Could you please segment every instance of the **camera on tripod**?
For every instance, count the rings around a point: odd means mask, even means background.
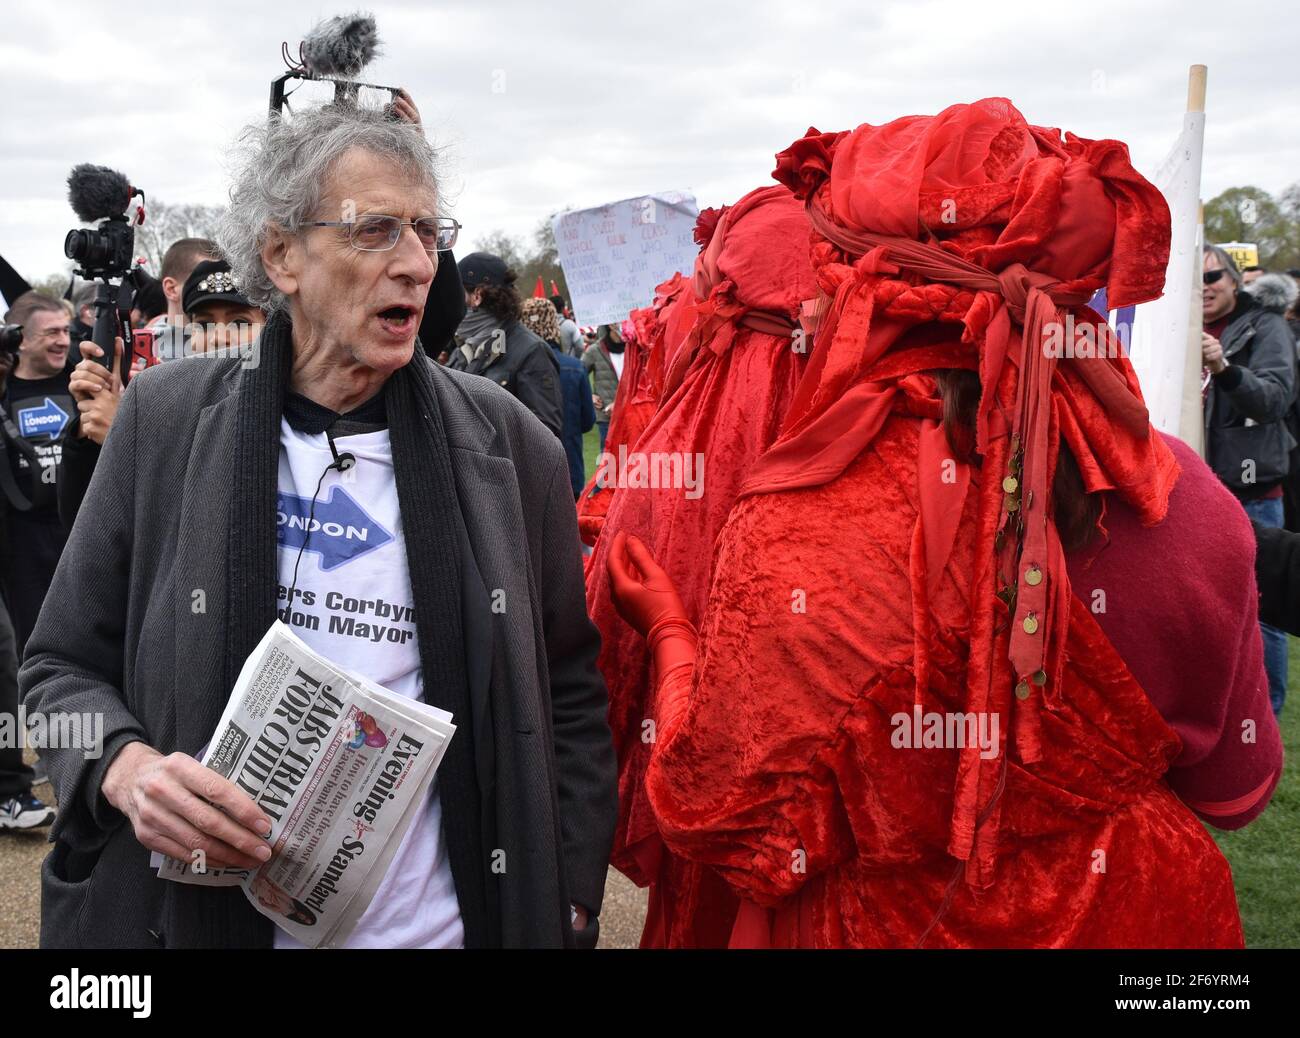
[[[144,192],[131,185],[125,175],[106,167],[83,163],[74,167],[68,178],[70,203],[79,218],[86,223],[100,222],[96,228],[70,230],[65,239],[65,255],[79,264],[76,273],[83,278],[100,282],[95,300],[95,321],[91,339],[103,352],[101,362],[111,369],[114,363],[115,341],[120,335],[124,342],[121,374],[124,385],[129,378],[128,358],[131,353],[130,313],[136,292],[143,286],[143,273],[134,261],[134,226],[144,222]],[[132,213],[126,212],[137,194],[142,201]]]
[[[107,219],[96,229],[74,229],[68,232],[65,242],[65,255],[79,264],[81,274],[88,279],[99,277],[113,278],[127,276],[133,264],[134,229],[123,214]]]

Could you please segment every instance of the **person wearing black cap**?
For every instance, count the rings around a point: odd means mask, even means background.
[[[508,390],[559,438],[562,430],[562,401],[557,360],[547,344],[521,323],[521,302],[514,286],[517,276],[499,257],[477,251],[465,257],[457,264],[465,290],[468,310],[456,333],[458,347],[453,351],[448,366],[489,378]]]
[[[57,489],[58,514],[65,530],[71,530],[97,464],[101,447],[114,420],[124,387],[116,368],[112,372],[97,360],[103,353],[93,341],[82,343],[86,358],[74,370],[68,387],[79,412],[69,429],[64,448],[64,458]],[[206,260],[197,264],[185,281],[181,298],[187,325],[178,340],[187,354],[217,353],[247,356],[253,348],[266,316],[244,296],[226,260]]]
[[[230,264],[224,260],[209,260],[198,263],[184,284],[182,303],[186,317],[190,352],[231,351],[243,354],[251,348],[266,319],[262,310],[251,303],[243,293],[238,276],[231,273]]]

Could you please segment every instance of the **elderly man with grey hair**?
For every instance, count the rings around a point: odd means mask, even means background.
[[[453,245],[457,224],[440,214],[433,152],[416,125],[356,109],[330,106],[253,129],[220,242],[244,294],[270,313],[254,363],[191,357],[139,374],[127,389],[20,674],[28,710],[94,712],[104,716],[103,754],[49,750],[49,770],[62,808],[43,870],[43,946],[288,947],[294,942],[250,906],[240,890],[162,882],[148,866],[151,850],[187,859],[202,849],[210,866],[254,867],[267,858],[268,818],[239,788],[198,763],[244,660],[277,616],[320,653],[386,687],[452,712],[457,727],[426,805],[399,848],[347,945],[421,947],[593,946],[616,810],[616,779],[604,684],[595,667],[599,636],[586,614],[576,521],[564,452],[554,435],[493,382],[441,368],[418,348],[416,333],[441,251]],[[370,532],[365,540],[334,538],[331,512]],[[401,629],[375,642],[370,629]]]

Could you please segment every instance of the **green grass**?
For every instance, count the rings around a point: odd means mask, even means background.
[[[583,438],[583,448],[585,467],[585,477],[587,481],[595,474],[599,447],[599,433],[598,426],[594,426]]]
[[[1291,638],[1289,673],[1295,685],[1282,716],[1282,732],[1286,756],[1284,775],[1267,809],[1255,822],[1238,832],[1223,832],[1207,827],[1231,864],[1248,947],[1265,948],[1300,947],[1300,639]],[[587,479],[594,475],[600,440],[596,427],[583,437]]]
[[[1283,776],[1268,807],[1254,823],[1236,832],[1209,830],[1231,864],[1247,943],[1250,948],[1300,948],[1300,759],[1300,688],[1288,690],[1288,700],[1282,714],[1281,725],[1286,759]],[[1289,638],[1289,683],[1300,685],[1300,640]]]

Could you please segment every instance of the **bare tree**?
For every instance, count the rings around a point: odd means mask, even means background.
[[[534,293],[537,277],[542,276],[545,296],[551,296],[550,284],[553,280],[567,300],[567,286],[560,266],[550,219],[546,218],[538,224],[529,242],[522,241],[500,230],[495,230],[476,241],[474,251],[486,252],[498,256],[519,275],[515,286],[521,296],[528,297]]]
[[[546,295],[551,296],[551,284],[555,283],[563,297],[568,300],[567,284],[559,260],[551,219],[547,217],[540,222],[534,232],[533,241],[534,245],[533,254],[527,266],[526,276],[530,285],[534,284],[538,275],[543,278]]]
[[[1282,234],[1282,243],[1274,257],[1274,263],[1280,269],[1293,269],[1300,268],[1300,181],[1285,189],[1279,197],[1279,204],[1285,220],[1285,224]]]
[[[52,274],[40,279],[31,282],[33,289],[45,295],[58,299],[64,298],[73,279],[72,270],[72,265],[69,261],[65,272]]]
[[[147,259],[147,271],[155,277],[159,276],[163,256],[170,245],[181,238],[193,237],[214,239],[219,220],[224,212],[224,207],[189,204],[174,205],[154,200],[148,204],[146,222],[136,229],[136,255]]]
[[[526,262],[522,244],[515,238],[503,231],[498,229],[477,240],[473,251],[488,253],[496,256],[503,260],[507,266],[517,272],[521,271]]]

